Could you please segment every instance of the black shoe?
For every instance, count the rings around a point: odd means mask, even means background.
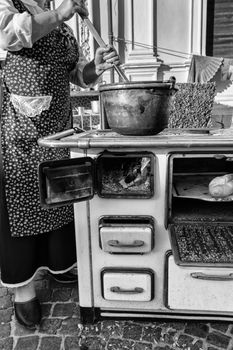
[[[77,283],[78,279],[77,274],[73,273],[70,271],[67,272],[59,274],[54,274],[50,272],[49,273],[49,274],[55,281],[60,283],[63,284],[70,284]]]
[[[39,326],[41,319],[41,309],[39,301],[36,297],[26,302],[14,302],[15,316],[19,324],[29,329],[35,329],[38,324]]]

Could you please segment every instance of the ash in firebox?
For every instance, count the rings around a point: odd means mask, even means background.
[[[137,158],[122,160],[121,158],[120,162],[115,160],[110,164],[104,164],[102,178],[102,194],[129,195],[140,196],[149,196],[151,193],[151,185],[150,181],[151,173],[151,161],[149,157],[137,157]]]

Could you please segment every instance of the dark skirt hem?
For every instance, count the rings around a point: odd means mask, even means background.
[[[9,230],[0,230],[0,258],[1,280],[4,285],[14,285],[25,284],[25,281],[32,279],[38,269],[48,268],[49,270],[59,272],[71,269],[76,262],[76,247],[74,226],[74,222],[73,222],[59,229],[35,236],[18,238],[12,238],[9,234]]]
[[[43,267],[39,267],[35,272],[33,276],[29,279],[25,281],[20,283],[12,284],[5,283],[2,281],[1,280],[1,284],[3,287],[10,288],[16,288],[24,286],[28,284],[33,281],[37,274],[38,273],[41,271],[49,271],[50,273],[57,274],[61,274],[69,271],[73,269],[77,266],[77,265],[76,261],[73,265],[66,269],[57,271],[55,270],[50,269],[50,268],[45,266]]]

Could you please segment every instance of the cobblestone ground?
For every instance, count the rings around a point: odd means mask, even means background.
[[[85,325],[83,328],[80,324],[78,305],[78,297],[76,285],[65,287],[58,284],[44,276],[40,277],[36,283],[38,296],[41,302],[43,314],[43,319],[40,328],[35,331],[29,331],[18,325],[15,321],[12,302],[13,298],[12,292],[6,288],[0,287],[0,350],[129,350],[214,350],[218,349],[233,350],[233,324],[224,322],[218,323],[192,322],[149,322],[111,321],[104,321],[100,322],[95,325]]]

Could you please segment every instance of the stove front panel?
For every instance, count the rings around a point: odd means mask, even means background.
[[[153,181],[151,185],[153,189],[153,195],[148,198],[139,197],[131,198],[124,197],[112,198],[100,197],[97,193],[95,197],[86,203],[76,203],[75,208],[78,266],[80,279],[84,284],[79,285],[80,306],[87,307],[93,305],[98,308],[109,308],[143,310],[164,309],[163,293],[164,273],[164,256],[170,245],[167,231],[164,225],[166,192],[162,189],[167,187],[167,166],[168,158],[166,153],[157,155],[150,150],[153,159],[151,172],[153,176]],[[127,295],[123,293],[121,300],[109,300],[103,297],[102,271],[113,268],[122,271],[126,269],[130,270],[135,269],[140,273],[145,270],[153,271],[153,277],[150,281],[153,292],[152,297],[135,301],[129,299]],[[96,158],[102,153],[102,149],[94,153],[92,149],[87,155]],[[117,222],[109,221],[105,218],[117,218]],[[141,149],[140,154],[148,153],[145,149]],[[115,151],[121,154],[121,149]],[[119,250],[118,244],[123,245]],[[138,222],[138,218],[143,221]],[[112,236],[107,239],[107,235]],[[72,155],[77,156],[77,153]]]
[[[89,202],[75,203],[76,231],[79,282],[79,288],[80,306],[84,308],[97,308],[106,314],[113,315],[118,312],[127,315],[139,314],[146,315],[153,314],[168,317],[187,318],[205,314],[212,319],[225,316],[233,315],[233,310],[230,303],[229,313],[224,301],[221,305],[221,300],[227,292],[231,295],[232,281],[201,281],[189,274],[198,271],[192,269],[192,265],[180,266],[177,260],[177,250],[173,249],[169,235],[170,224],[183,224],[185,217],[192,226],[194,217],[202,217],[202,221],[214,219],[214,215],[210,215],[216,203],[195,198],[188,198],[174,194],[173,185],[174,181],[183,177],[200,176],[200,164],[203,164],[202,175],[207,176],[216,174],[216,160],[212,153],[208,149],[208,154],[200,154],[200,150],[193,152],[191,156],[181,150],[172,158],[168,149],[149,149],[153,159],[153,195],[149,198],[101,197],[97,194]],[[212,267],[199,268],[201,272],[208,276],[210,274],[220,276],[231,275],[232,271],[226,267],[218,269],[212,263]],[[148,224],[144,235],[142,228],[137,221],[127,222],[126,217],[130,218],[145,217],[153,219],[153,228]],[[232,211],[232,206],[230,202],[221,204],[222,210],[217,206],[215,210],[228,220]],[[212,302],[206,303],[206,310],[203,306],[201,293],[208,288],[207,299],[213,297],[215,284],[217,293],[216,297],[218,306]],[[95,158],[105,150],[91,150],[83,152],[88,156]],[[227,168],[221,165],[217,170],[218,174],[230,171],[233,164],[227,163]],[[169,259],[169,265],[166,261],[167,252],[172,249],[175,255]],[[195,301],[195,286],[197,286],[199,295],[199,301]],[[208,167],[204,169],[208,162],[212,164],[211,175]],[[135,244],[142,244],[147,249],[141,250]],[[110,224],[106,219],[107,225],[103,225],[105,218],[110,218]],[[140,153],[148,152],[148,149],[141,149]],[[179,158],[175,165],[170,161]],[[112,218],[117,218],[117,222],[111,222]],[[127,277],[126,269],[130,275],[130,280]],[[221,292],[222,285],[227,291]],[[185,301],[184,306],[181,306],[183,297]],[[119,245],[124,245],[120,253]],[[123,152],[120,148],[116,152]],[[185,287],[182,292],[182,283]],[[148,238],[148,232],[152,239]],[[73,156],[79,154],[74,152]]]

